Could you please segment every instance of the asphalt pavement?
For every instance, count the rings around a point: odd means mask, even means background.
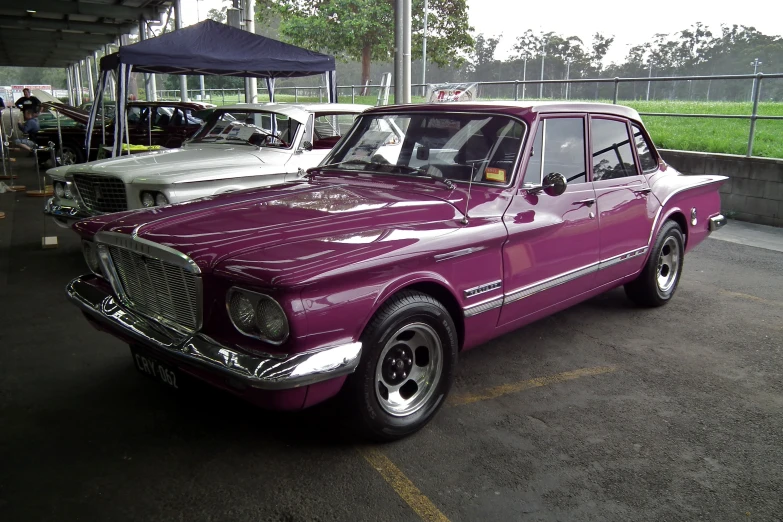
[[[619,288],[462,354],[451,400],[423,431],[396,443],[372,446],[352,437],[341,409],[334,401],[300,413],[270,413],[203,386],[179,394],[138,373],[125,344],[92,329],[64,296],[64,284],[86,270],[76,236],[41,216],[43,200],[20,193],[0,194],[0,292],[0,521],[368,521],[536,521],[783,520],[783,251],[744,245],[741,238],[761,234],[761,246],[777,233],[755,228],[747,235],[731,224],[720,233],[740,240],[709,238],[687,257],[678,294],[668,306],[652,310],[633,307]],[[28,186],[35,183],[27,157],[14,164]],[[57,249],[42,249],[42,236],[58,236]]]

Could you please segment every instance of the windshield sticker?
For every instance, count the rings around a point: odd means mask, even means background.
[[[485,170],[485,175],[486,179],[492,181],[496,181],[505,183],[506,179],[506,173],[505,169],[496,168],[492,167],[487,167]]]
[[[248,126],[243,126],[238,128],[237,137],[240,139],[247,141],[255,134],[256,130],[254,127]]]

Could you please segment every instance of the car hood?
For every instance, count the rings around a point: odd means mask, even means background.
[[[258,167],[268,164],[275,166],[274,172],[280,172],[280,165],[285,163],[290,154],[265,155],[262,160],[260,152],[249,147],[210,147],[190,147],[183,149],[171,149],[123,156],[70,166],[51,169],[51,174],[59,176],[78,173],[117,177],[128,183],[135,181],[170,183],[176,182],[178,177],[188,181],[195,181],[225,177],[237,167]]]
[[[251,272],[264,275],[253,276],[254,280],[270,283],[269,277],[281,263],[299,265],[309,256],[346,254],[345,250],[362,250],[368,256],[368,250],[390,248],[380,240],[396,230],[398,238],[405,242],[417,242],[422,234],[433,236],[445,235],[458,229],[461,215],[452,204],[435,196],[369,187],[301,182],[263,189],[256,189],[201,199],[178,205],[99,217],[77,222],[73,227],[86,238],[99,231],[115,232],[143,238],[175,249],[187,255],[204,271],[209,271],[222,264],[221,271],[246,279]]]

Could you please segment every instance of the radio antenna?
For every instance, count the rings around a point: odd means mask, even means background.
[[[469,181],[469,187],[466,202],[465,209],[462,221],[462,225],[467,225],[469,220],[468,213],[469,206],[471,193],[472,183],[475,173],[475,167],[476,163],[471,161],[471,175]]]

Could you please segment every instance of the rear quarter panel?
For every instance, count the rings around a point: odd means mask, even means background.
[[[653,193],[662,204],[659,216],[651,233],[650,244],[651,246],[663,224],[671,218],[686,226],[683,231],[686,236],[685,251],[689,251],[709,236],[709,218],[721,214],[721,206],[719,188],[728,178],[724,176],[710,175],[686,176],[678,173],[669,167],[672,174],[656,178],[652,186]],[[691,219],[694,208],[696,216],[695,224]]]

